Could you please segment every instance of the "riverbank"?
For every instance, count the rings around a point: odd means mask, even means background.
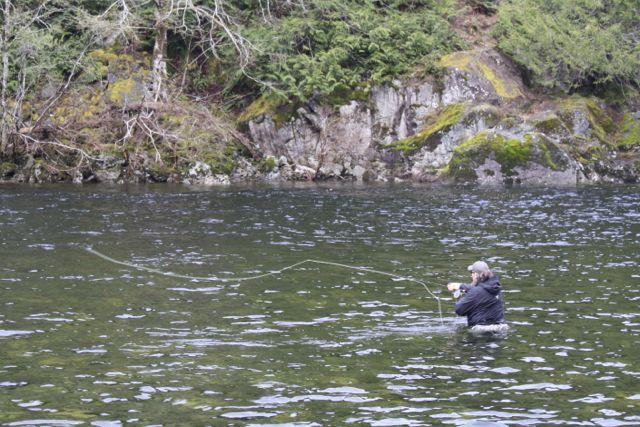
[[[635,15],[623,7],[589,12],[581,8],[524,0],[520,8],[512,1],[500,3],[486,0],[405,7],[400,4],[382,12],[376,5],[310,3],[310,9],[285,8],[265,23],[245,15],[248,35],[263,43],[286,30],[284,37],[253,52],[252,63],[235,63],[245,56],[210,57],[199,51],[202,40],[181,47],[184,51],[150,51],[149,46],[105,41],[86,47],[77,63],[60,65],[66,80],[58,81],[43,74],[28,85],[26,75],[5,88],[22,87],[21,91],[3,93],[2,143],[0,153],[0,181],[20,183],[72,182],[77,183],[178,183],[206,185],[259,182],[324,181],[475,183],[481,185],[571,185],[603,182],[640,183],[640,98],[636,68],[626,66],[638,60],[623,42],[636,36]],[[578,46],[561,29],[547,28],[564,50],[556,51],[528,27],[549,18],[566,21],[566,30],[583,31],[585,21],[597,24],[616,49],[606,45]],[[167,31],[168,22],[156,24],[156,43],[171,37],[177,46],[186,41]],[[598,48],[620,59],[617,68],[598,62]],[[527,12],[540,19],[522,23],[521,11],[536,6]],[[140,18],[171,16],[151,13],[141,6]],[[350,30],[370,25],[378,23],[370,32]]]

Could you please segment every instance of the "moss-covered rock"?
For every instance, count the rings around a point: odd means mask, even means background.
[[[635,119],[631,114],[626,114],[623,118],[620,129],[620,135],[616,145],[619,150],[624,151],[630,151],[640,149],[640,120]]]
[[[612,116],[595,98],[589,98],[578,96],[573,96],[562,100],[559,104],[559,108],[558,115],[568,129],[575,135],[582,136],[586,138],[593,137],[605,144],[611,144],[616,131],[616,126]]]
[[[254,101],[238,116],[237,121],[241,126],[251,121],[267,115],[271,117],[278,128],[292,120],[295,116],[295,112],[298,106],[297,104],[277,97],[273,95],[262,95]]]
[[[466,114],[460,123],[470,126],[480,122],[484,123],[484,127],[491,128],[498,126],[503,120],[503,113],[500,109],[493,105],[485,104],[479,104],[468,109]]]
[[[479,175],[479,171],[489,160],[499,165],[499,170],[480,171],[482,174],[494,176],[497,172],[503,176],[505,182],[519,182],[518,176],[525,170],[534,166],[554,172],[563,172],[569,167],[568,157],[556,144],[540,134],[528,134],[522,139],[508,138],[502,135],[488,132],[482,132],[464,143],[455,149],[451,161],[442,173],[447,176],[457,181],[476,181]]]
[[[445,56],[440,60],[439,65],[444,68],[454,68],[461,71],[478,76],[488,82],[493,88],[496,94],[501,98],[505,100],[512,100],[523,96],[523,92],[521,88],[521,84],[514,78],[514,74],[510,72],[503,66],[497,65],[500,63],[504,64],[504,61],[498,61],[487,52],[483,51],[465,51],[461,52],[456,52]]]
[[[532,120],[533,127],[539,132],[551,136],[563,136],[567,134],[568,130],[564,122],[554,113],[550,113],[540,117]]]
[[[110,86],[106,94],[108,100],[112,103],[122,106],[134,103],[139,103],[143,101],[145,96],[143,85],[132,78],[125,78],[117,81]]]
[[[491,157],[501,165],[503,174],[510,176],[515,174],[514,167],[524,165],[531,159],[532,144],[530,139],[523,141],[516,139],[508,139],[504,136],[486,132],[477,135],[464,143],[454,150],[454,154],[448,166],[447,174],[454,178],[466,180],[476,177],[475,169],[486,159]]]
[[[390,149],[397,152],[401,152],[406,155],[411,155],[427,145],[431,151],[439,142],[439,137],[445,132],[457,124],[461,122],[464,117],[468,107],[466,104],[455,104],[446,107],[428,119],[425,128],[418,133],[408,138],[396,142],[389,145]]]

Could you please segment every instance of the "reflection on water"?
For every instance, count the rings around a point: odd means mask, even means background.
[[[640,359],[640,272],[640,202],[638,187],[494,191],[471,188],[371,187],[246,188],[219,190],[187,190],[183,187],[60,187],[0,187],[0,422],[9,425],[78,425],[115,426],[124,424],[294,426],[354,425],[411,426],[440,424],[507,425],[640,425]],[[504,284],[508,318],[513,328],[505,338],[478,337],[466,333],[464,319],[452,316],[452,303],[442,285],[450,280],[466,281],[466,265],[483,256],[499,273]],[[241,277],[266,273],[309,258],[372,268],[424,281],[443,301],[442,319],[436,301],[418,284],[328,265],[306,265],[255,281],[221,283],[166,277],[109,263],[82,250],[87,245],[123,261],[190,276]]]

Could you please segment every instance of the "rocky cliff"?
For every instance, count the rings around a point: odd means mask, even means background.
[[[327,179],[389,181],[400,180],[474,182],[485,184],[571,185],[581,182],[638,182],[640,171],[640,111],[619,112],[597,98],[576,96],[553,99],[538,97],[523,84],[519,71],[493,48],[456,53],[442,58],[442,76],[395,82],[391,85],[373,88],[365,99],[353,100],[337,105],[325,105],[320,102],[308,102],[286,116],[264,108],[243,118],[247,134],[265,158],[265,180],[323,180]]]
[[[640,178],[640,110],[605,101],[598,97],[573,95],[554,98],[532,92],[523,82],[520,71],[494,48],[485,47],[446,56],[440,61],[440,73],[403,80],[330,99],[314,99],[303,104],[277,104],[262,96],[237,116],[238,133],[231,122],[212,115],[205,105],[174,104],[158,108],[146,104],[143,66],[126,55],[109,55],[99,50],[93,55],[108,65],[109,84],[104,87],[86,85],[63,100],[50,121],[50,130],[64,136],[75,126],[77,137],[74,146],[52,141],[47,152],[41,145],[9,160],[0,158],[0,181],[29,182],[179,182],[208,185],[253,181],[319,181],[326,180],[452,182],[491,185],[574,185],[581,182],[614,182],[637,183]],[[128,141],[126,136],[137,136],[146,144]],[[160,144],[154,135],[164,135]],[[152,127],[159,122],[163,128]]]

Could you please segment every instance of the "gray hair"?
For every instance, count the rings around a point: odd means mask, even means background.
[[[484,282],[493,277],[495,275],[489,270],[486,271],[478,274],[478,282]]]

